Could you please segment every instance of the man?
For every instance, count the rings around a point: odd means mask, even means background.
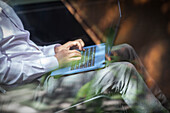
[[[69,49],[74,46],[80,50],[83,50],[84,42],[80,39],[74,41],[70,41],[63,45],[58,44],[47,46],[42,47],[38,46],[29,39],[30,34],[29,31],[25,30],[22,23],[11,7],[9,7],[5,2],[0,1],[0,86],[7,88],[14,86],[18,86],[24,84],[29,83],[39,78],[44,74],[60,67],[62,67],[69,62],[81,59],[81,54],[79,51]],[[78,92],[81,87],[86,84],[90,82],[89,89],[91,95],[96,94],[101,94],[105,92],[117,92],[121,94],[125,102],[131,107],[134,112],[139,113],[163,112],[168,113],[168,112],[157,99],[148,88],[143,80],[147,75],[147,74],[142,65],[136,54],[131,46],[124,44],[126,45],[122,45],[113,47],[112,51],[114,56],[120,56],[120,61],[135,61],[134,65],[128,62],[112,62],[109,66],[104,69],[98,71],[94,71],[83,74],[78,74],[67,77],[60,78],[56,80],[51,77],[49,82],[45,82],[45,88],[53,94],[57,92],[60,86],[57,82],[63,82],[62,87],[66,88],[71,85],[71,89],[75,89],[69,94],[75,96],[75,92]],[[64,84],[69,80],[73,81],[69,84]],[[136,68],[142,71],[140,73],[137,72]],[[78,85],[83,81],[84,81],[83,85]],[[166,99],[163,94],[163,99],[166,100]],[[143,74],[143,78],[140,75]],[[120,51],[125,50],[127,51]],[[57,95],[54,96],[57,97]]]
[[[59,44],[48,46],[42,47],[38,46],[32,42],[29,38],[30,33],[28,31],[24,30],[23,26],[20,20],[15,13],[8,5],[1,1],[0,16],[0,35],[1,33],[0,41],[1,49],[0,47],[1,72],[0,84],[11,85],[18,85],[24,83],[31,82],[31,81],[40,77],[44,74],[54,69],[59,67],[59,65],[75,60],[79,60],[81,57],[81,53],[75,50],[70,50],[68,49],[72,46],[77,46],[81,50],[84,45],[83,41],[81,39],[73,41],[71,41],[63,45],[59,46]]]

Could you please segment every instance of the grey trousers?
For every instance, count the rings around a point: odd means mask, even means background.
[[[88,72],[67,76],[56,78],[51,77],[47,77],[47,78],[42,86],[40,84],[37,88],[36,84],[30,87],[25,88],[20,88],[11,92],[7,92],[7,95],[1,95],[1,103],[3,103],[2,110],[9,108],[13,108],[10,106],[18,105],[12,109],[15,113],[16,112],[28,111],[28,113],[42,113],[46,112],[48,113],[60,111],[62,107],[62,109],[68,109],[72,106],[79,105],[79,103],[87,102],[87,101],[95,99],[95,97],[100,97],[100,95],[105,95],[110,97],[116,93],[119,93],[124,101],[130,108],[135,113],[169,113],[166,107],[167,106],[163,106],[167,101],[166,97],[162,94],[161,90],[157,87],[155,82],[152,80],[142,64],[134,49],[130,46],[126,44],[121,44],[123,45],[113,46],[111,53],[111,60],[108,62],[108,66],[106,68]],[[150,87],[144,82],[149,78],[154,86]],[[15,98],[11,98],[11,96],[15,91],[20,91],[19,95],[15,96]],[[8,104],[3,104],[8,101]],[[20,99],[20,101],[17,100]]]
[[[88,87],[87,87],[82,90],[88,90],[85,95],[89,95],[89,98],[95,97],[95,95],[115,93],[120,93],[123,99],[130,108],[136,113],[169,113],[167,109],[162,106],[162,103],[166,102],[166,98],[161,92],[161,91],[150,77],[141,62],[135,51],[132,47],[127,44],[121,44],[123,45],[114,46],[112,49],[111,60],[106,68],[95,71],[88,72],[60,78],[57,80],[52,78],[47,82],[46,80],[45,87],[45,88],[50,95],[56,94],[56,92],[61,92],[53,89],[62,89],[62,91],[70,89],[69,95],[75,97],[82,87],[88,84]],[[145,82],[146,80],[146,79],[150,79],[150,80],[154,86],[152,86],[153,91],[150,90]],[[154,92],[157,96],[159,93],[159,100],[155,97]]]

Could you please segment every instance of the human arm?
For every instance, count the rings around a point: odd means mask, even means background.
[[[50,56],[54,55],[60,51],[60,50],[65,49],[71,49],[72,47],[76,49],[83,50],[83,48],[85,44],[84,43],[81,39],[76,39],[78,40],[70,41],[68,42],[63,45],[59,44],[54,44],[46,46],[38,46],[38,48],[42,51],[45,56]]]
[[[42,76],[43,74],[53,70],[54,69],[58,67],[58,62],[56,58],[54,56],[41,58],[32,60],[28,60],[14,61],[13,60],[11,61],[6,55],[1,52],[0,53],[0,84],[5,85],[21,85],[21,84],[30,82]]]
[[[30,35],[28,31],[24,30],[22,23],[18,17],[12,9],[6,4],[1,1],[0,2],[0,12],[1,10],[0,17],[1,18],[0,25],[0,76],[0,84],[7,85],[17,85],[27,83],[32,81],[40,77],[45,73],[53,70],[54,69],[58,68],[59,64],[58,61],[59,61],[61,65],[62,63],[75,56],[74,51],[72,51],[68,50],[71,46],[78,45],[80,45],[76,43],[72,44],[68,46],[63,46],[59,49],[61,51],[60,52],[55,50],[55,57],[53,54],[52,56],[48,54],[46,55],[39,49],[37,45],[32,42],[29,38]],[[62,53],[62,51],[67,47],[67,51]],[[52,52],[55,49],[51,47],[52,49],[51,48]],[[68,52],[70,54],[67,56]],[[67,59],[65,60],[63,62],[63,59]],[[61,56],[63,57],[58,57]]]
[[[7,85],[19,85],[21,84],[30,82],[40,77],[44,74],[57,68],[58,68],[60,64],[60,67],[71,61],[78,60],[82,59],[81,58],[81,53],[76,50],[70,50],[70,47],[77,45],[77,41],[72,41],[60,46],[60,49],[59,47],[55,48],[57,49],[55,55],[56,56],[47,56],[43,55],[41,51],[39,51],[34,48],[34,50],[33,51],[31,46],[28,46],[28,47],[24,44],[20,43],[20,41],[23,42],[21,39],[16,42],[16,41],[11,44],[9,43],[5,48],[7,49],[4,49],[0,48],[1,52],[0,50],[0,84]],[[10,40],[16,40],[17,37],[11,37]],[[4,40],[8,40],[6,37]],[[3,43],[3,40],[0,42]],[[25,38],[22,39],[25,40]],[[12,49],[15,48],[17,49]]]
[[[51,44],[53,45],[43,46],[38,46],[38,48],[42,51],[45,56],[54,56],[55,54],[55,48],[59,47],[61,44]]]
[[[55,56],[54,55],[50,56],[46,56],[43,52],[39,50],[37,45],[35,44],[29,39],[30,33],[23,28],[23,24],[22,23],[11,7],[10,7],[6,4],[4,2],[0,1],[0,19],[1,17],[0,26],[0,85],[18,85],[30,82],[42,76],[43,74],[53,70],[54,69],[59,67],[58,62]]]
[[[59,66],[61,67],[72,61],[76,60],[80,60],[81,58],[81,53],[76,50],[70,50],[72,49],[76,49],[83,50],[84,45],[85,45],[82,39],[76,39],[78,40],[70,41],[62,45],[60,44],[55,44],[47,46],[38,46],[41,51],[42,51],[45,56],[50,56],[55,55],[55,56],[57,59],[60,65]]]
[[[55,48],[55,56],[58,60],[60,68],[61,67],[62,67],[66,65],[68,65],[66,64],[72,61],[80,60],[81,58],[81,54],[80,52],[76,50],[72,50],[72,48],[81,50],[85,50],[83,48],[85,44],[84,43],[82,39],[76,39],[78,40],[70,41],[60,46]]]

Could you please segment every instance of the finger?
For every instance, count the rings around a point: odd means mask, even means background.
[[[83,47],[82,46],[80,42],[81,41],[74,41],[74,42],[80,51],[81,50],[82,50]]]
[[[78,47],[76,48],[81,49],[82,48],[80,43],[77,41],[70,41],[68,42],[64,45],[68,48],[66,49],[70,49],[72,47]]]
[[[67,52],[72,53],[77,53],[81,54],[81,52],[77,50],[70,50]]]
[[[73,47],[73,41],[69,41],[63,45],[63,48],[65,48],[69,50],[72,45]]]
[[[82,39],[78,39],[75,41],[77,41],[81,44],[81,48],[78,49],[80,50],[85,50],[82,48],[86,45],[85,44]]]
[[[78,39],[79,42],[82,46],[83,48],[85,45],[85,44],[83,40],[82,39]]]
[[[76,50],[70,50],[69,53],[69,57],[81,57],[81,52],[80,52]]]
[[[81,53],[73,53],[69,54],[70,59],[72,57],[81,57]]]
[[[84,44],[84,42],[80,39],[78,39],[72,42],[72,46],[71,44],[70,47],[76,46],[79,50],[83,50]]]
[[[73,58],[69,58],[68,61],[71,62],[69,61],[74,61],[81,60],[81,57],[71,57]]]

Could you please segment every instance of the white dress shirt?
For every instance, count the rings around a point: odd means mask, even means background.
[[[26,30],[25,30],[21,21],[19,18],[10,6],[0,0],[0,84],[3,85],[17,85],[29,82],[40,77],[44,74],[50,71],[51,71],[59,66],[58,62],[55,56],[54,47],[58,45],[60,44],[58,44],[47,46],[42,47],[38,46],[33,42],[30,39],[30,33]]]

